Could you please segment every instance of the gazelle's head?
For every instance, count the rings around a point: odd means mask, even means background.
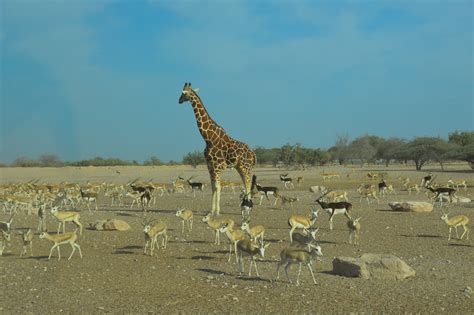
[[[178,207],[176,214],[177,217],[181,216],[181,215],[185,209],[184,207]]]
[[[307,229],[304,229],[304,231],[310,235],[311,235],[312,239],[315,240],[316,240],[316,235],[319,230],[319,228],[315,227],[311,227]]]
[[[39,236],[40,239],[44,239],[46,237],[47,233],[46,232],[42,232]]]
[[[245,230],[249,229],[249,223],[245,221],[243,222],[242,222],[241,226],[241,230],[245,231]]]
[[[58,207],[57,206],[53,206],[50,210],[51,213],[53,214],[57,212],[58,212]]]
[[[317,219],[319,214],[319,209],[312,209],[311,212],[311,218],[313,219]]]
[[[315,245],[311,243],[309,243],[308,246],[308,250],[312,253],[319,257],[321,257],[323,256],[321,248],[319,245]]]
[[[228,229],[228,223],[224,223],[220,226],[219,230],[221,233],[225,233]]]
[[[448,220],[448,215],[449,214],[445,213],[441,216],[441,220],[445,221]]]
[[[358,221],[362,218],[360,217],[352,220],[354,225],[358,223],[360,222]]]
[[[202,222],[205,223],[207,223],[211,217],[212,215],[213,214],[209,213],[207,215],[202,218]]]
[[[191,93],[196,92],[199,90],[197,89],[192,90],[191,83],[188,82],[187,84],[186,82],[183,88],[182,93],[179,99],[179,104],[181,104],[184,102],[190,101],[191,98],[190,97]]]

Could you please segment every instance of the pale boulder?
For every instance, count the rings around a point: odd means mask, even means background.
[[[122,220],[114,219],[110,219],[112,220],[108,220],[103,226],[105,231],[106,230],[110,231],[113,230],[122,231],[126,231],[130,229],[130,227],[128,223]]]
[[[398,211],[411,212],[424,213],[431,212],[433,209],[433,204],[426,202],[410,201],[407,201],[403,202],[390,202],[389,205],[393,211]]]
[[[336,257],[333,261],[333,273],[337,275],[348,277],[359,277],[365,279],[382,279],[401,280],[415,276],[416,272],[407,264],[397,256],[385,254],[371,254],[367,253],[357,258],[347,257]]]

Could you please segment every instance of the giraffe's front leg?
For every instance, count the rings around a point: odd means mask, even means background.
[[[241,178],[245,188],[245,193],[250,199],[251,187],[251,173],[249,168],[244,167],[240,165],[241,166],[237,166],[237,171],[239,174]]]
[[[220,180],[220,175],[218,172],[214,171],[209,173],[211,173],[211,178],[212,198],[212,214],[220,214],[220,193],[221,189]]]

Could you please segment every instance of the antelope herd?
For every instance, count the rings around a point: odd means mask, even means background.
[[[91,213],[102,207],[126,206],[132,209],[135,205],[143,210],[143,219],[144,255],[156,256],[156,249],[160,249],[157,238],[161,237],[161,248],[167,248],[169,228],[170,223],[157,218],[149,218],[155,215],[151,209],[157,204],[157,198],[173,194],[177,195],[189,193],[195,198],[199,198],[205,191],[205,183],[193,181],[193,176],[187,179],[178,176],[166,183],[153,182],[152,180],[139,182],[138,178],[125,184],[107,183],[78,183],[40,184],[36,179],[25,183],[0,185],[0,201],[3,205],[3,214],[9,218],[0,222],[0,256],[4,253],[15,232],[20,236],[23,246],[19,256],[26,256],[28,248],[32,257],[35,232],[31,227],[14,229],[17,216],[37,214],[39,239],[47,240],[52,243],[48,258],[50,259],[55,248],[60,261],[60,246],[69,244],[72,251],[68,259],[72,258],[76,250],[83,257],[79,243],[83,233],[80,208]],[[349,234],[348,244],[359,245],[361,229],[360,217],[353,217],[354,212],[364,211],[365,201],[368,205],[372,200],[378,202],[405,190],[407,196],[413,192],[420,193],[423,188],[429,202],[438,203],[440,207],[452,205],[456,199],[456,194],[459,189],[466,191],[468,186],[465,180],[455,180],[449,179],[445,185],[436,184],[436,177],[431,174],[424,176],[418,184],[408,177],[400,177],[396,180],[390,181],[385,173],[367,173],[367,182],[356,184],[352,189],[359,195],[359,203],[349,202],[349,198],[357,200],[357,196],[350,196],[347,190],[336,189],[342,174],[322,172],[320,176],[324,185],[311,186],[306,197],[318,195],[309,208],[308,215],[295,213],[303,206],[304,195],[290,196],[281,194],[281,187],[286,191],[294,190],[293,178],[286,172],[273,179],[281,184],[262,186],[257,181],[257,176],[253,175],[251,197],[258,200],[258,206],[262,206],[263,199],[267,199],[269,206],[275,207],[280,200],[282,207],[277,211],[289,211],[288,221],[289,245],[280,249],[280,259],[276,265],[275,280],[279,279],[279,269],[283,265],[288,280],[291,284],[288,268],[293,264],[299,265],[296,284],[300,283],[301,268],[304,264],[310,271],[313,283],[317,284],[313,270],[313,263],[323,256],[317,224],[320,209],[327,213],[329,220],[329,233],[339,233],[333,230],[334,216],[343,213],[347,220],[346,227]],[[250,257],[249,277],[253,266],[258,277],[257,256],[264,257],[265,251],[271,243],[263,241],[267,228],[261,224],[251,224],[253,202],[241,195],[241,222],[238,226],[233,218],[208,213],[200,220],[213,232],[214,244],[219,245],[221,232],[227,236],[229,243],[229,263],[234,253],[240,274],[244,272],[244,257]],[[440,217],[449,226],[448,241],[451,240],[451,232],[454,227],[457,239],[469,238],[469,218],[463,214],[449,217],[447,212]],[[192,237],[195,211],[179,206],[176,211],[176,225],[183,236]],[[233,194],[238,190],[242,190],[242,184],[236,182],[222,181],[221,186]],[[54,233],[49,232],[46,219],[49,215],[59,225]],[[66,223],[73,223],[76,227],[74,231],[66,231]],[[298,187],[303,184],[303,176],[295,176]],[[459,238],[457,227],[461,227],[465,230]]]

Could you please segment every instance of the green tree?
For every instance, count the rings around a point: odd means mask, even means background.
[[[195,168],[198,166],[196,165],[205,164],[205,158],[203,152],[197,151],[193,151],[195,152],[190,152],[185,155],[182,160],[183,165],[184,164],[193,166]]]
[[[164,164],[159,158],[155,156],[151,156],[149,159],[144,161],[143,164],[143,165],[148,166],[159,166]]]
[[[401,159],[408,160],[413,160],[415,163],[416,170],[421,170],[426,163],[430,161],[437,161],[440,165],[443,170],[445,165],[443,163],[446,159],[446,155],[452,146],[446,143],[443,139],[434,137],[417,137],[400,148],[396,153],[397,157]]]
[[[453,143],[463,147],[466,146],[470,145],[474,145],[474,131],[456,131],[454,132],[449,134],[448,141],[451,143]]]
[[[40,156],[38,160],[42,167],[59,167],[64,165],[64,163],[60,161],[59,157],[57,155],[51,154],[44,154]]]
[[[16,167],[34,167],[41,166],[41,165],[38,161],[25,157],[20,157],[16,159],[11,163],[11,166]]]
[[[365,162],[370,163],[368,162],[373,161],[374,157],[376,156],[377,150],[371,143],[370,138],[366,136],[358,138],[351,142],[347,149],[348,151],[348,156],[353,160],[359,161],[362,165]]]
[[[333,159],[337,160],[340,165],[343,165],[349,157],[350,155],[349,144],[349,138],[348,134],[343,134],[341,135],[337,135],[336,138],[336,142],[334,146],[329,149],[329,152],[333,158]]]

